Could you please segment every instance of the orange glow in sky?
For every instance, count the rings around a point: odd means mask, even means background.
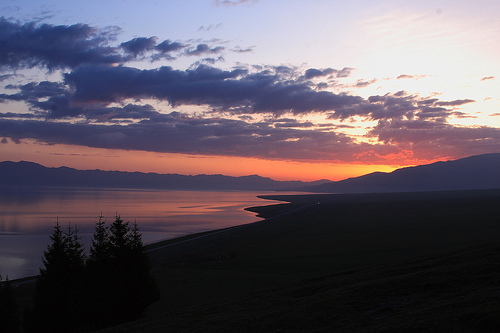
[[[66,166],[74,168],[188,174],[258,175],[279,180],[340,180],[376,171],[389,172],[397,168],[500,151],[500,1],[398,1],[386,0],[332,1],[313,0],[285,3],[278,1],[162,1],[144,0],[139,3],[111,0],[101,4],[71,0],[53,0],[38,4],[31,0],[17,0],[16,5],[3,8],[0,60],[0,160],[31,161],[52,167]]]
[[[343,164],[271,160],[266,160],[253,158],[175,154],[81,147],[66,145],[48,145],[29,142],[16,144],[12,143],[0,144],[0,150],[3,160],[18,161],[30,161],[41,164],[47,167],[56,167],[65,166],[81,170],[93,169],[163,173],[173,173],[190,175],[205,174],[220,174],[232,176],[258,175],[276,180],[292,180],[313,181],[323,179],[335,181],[362,175],[376,171],[390,172],[399,166],[366,164]]]

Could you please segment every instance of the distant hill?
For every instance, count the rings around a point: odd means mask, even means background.
[[[473,156],[457,160],[398,169],[389,173],[377,172],[358,177],[335,182],[321,180],[313,182],[291,181],[277,181],[270,178],[254,175],[238,177],[219,175],[198,175],[192,176],[186,175],[94,170],[79,170],[67,167],[49,168],[33,162],[0,162],[0,185],[27,186],[92,187],[187,190],[291,190],[321,193],[365,193],[400,192],[488,189],[500,188],[500,153]]]
[[[194,190],[284,190],[301,188],[305,186],[318,185],[327,181],[326,180],[313,182],[289,181],[278,181],[256,175],[237,177],[218,175],[198,175],[194,176],[174,174],[166,174],[93,170],[79,170],[66,167],[50,168],[36,163],[23,161],[17,162],[4,161],[0,163],[0,185],[19,186],[45,186],[68,187],[128,188],[149,189]]]
[[[478,155],[452,161],[438,162],[426,165],[402,168],[389,173],[377,172],[358,177],[335,182],[330,182],[302,189],[312,192],[325,193],[368,193],[391,192],[436,191],[482,189],[493,189],[500,188],[500,153]]]

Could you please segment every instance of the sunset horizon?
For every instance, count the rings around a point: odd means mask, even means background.
[[[378,172],[389,173],[398,169],[427,165],[437,162],[452,161],[456,159],[440,159],[424,163],[399,166],[389,165],[369,165],[357,164],[331,165],[324,163],[297,163],[289,161],[266,161],[261,164],[257,162],[246,168],[244,166],[248,159],[231,159],[232,164],[225,167],[220,167],[220,163],[225,157],[211,156],[181,156],[177,165],[178,171],[168,171],[163,163],[136,163],[126,168],[120,166],[120,160],[115,164],[109,163],[97,164],[93,161],[86,163],[80,161],[68,160],[59,161],[58,157],[47,160],[30,160],[21,158],[12,160],[4,160],[0,162],[29,162],[39,164],[48,168],[55,168],[66,167],[78,170],[91,170],[150,173],[163,174],[175,174],[192,176],[201,175],[220,175],[233,177],[258,176],[279,181],[296,181],[311,182],[323,180],[334,181],[334,182]],[[188,163],[197,159],[214,159],[212,165],[203,164],[202,170],[195,165],[190,169]],[[288,166],[292,167],[292,172],[281,169]],[[233,170],[235,165],[241,166],[237,170]],[[328,175],[335,175],[336,177],[327,178]],[[303,169],[303,173],[296,172]],[[161,161],[168,157],[162,157]],[[475,156],[471,155],[463,158]],[[333,174],[331,169],[335,170]]]
[[[50,1],[41,5],[31,1],[21,1],[3,8],[4,17],[0,19],[2,47],[0,61],[0,148],[2,160],[35,162],[50,167],[67,166],[73,168],[187,174],[259,175],[279,180],[340,180],[379,171],[388,172],[404,167],[458,159],[474,155],[500,152],[500,78],[498,24],[495,19],[500,10],[500,4],[493,2],[415,2],[364,1],[354,4],[316,1],[306,4],[293,3],[286,6],[275,2],[240,0],[236,1],[200,1],[190,4],[171,2],[157,6],[147,0],[139,6],[128,3],[112,3],[98,7],[90,3]]]

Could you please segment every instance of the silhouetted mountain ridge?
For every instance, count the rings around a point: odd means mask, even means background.
[[[0,162],[0,185],[31,186],[86,187],[132,188],[147,189],[196,190],[290,190],[326,193],[368,193],[391,192],[440,191],[457,190],[488,189],[500,188],[500,153],[479,155],[452,161],[440,162],[424,165],[402,168],[389,173],[376,172],[358,177],[335,182],[321,180],[313,182],[291,181],[277,181],[270,178],[253,175],[235,177],[218,174],[214,175],[185,175],[114,171],[90,170],[79,170],[67,167],[49,168],[33,162]]]
[[[377,172],[336,182],[331,182],[305,188],[306,191],[326,193],[361,193],[394,192],[435,191],[489,189],[500,188],[500,153],[493,153],[473,156],[452,161],[440,162],[424,165],[402,168],[389,173]]]
[[[221,175],[187,175],[114,171],[90,170],[79,170],[67,167],[49,168],[36,163],[23,161],[17,162],[0,162],[0,185],[29,186],[83,187],[133,188],[146,189],[198,190],[284,190],[300,188],[305,186],[318,185],[328,180],[322,180],[313,182],[291,181],[278,181],[268,178],[255,175],[236,177]]]

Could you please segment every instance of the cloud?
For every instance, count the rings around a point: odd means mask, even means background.
[[[37,107],[39,100],[47,98],[51,99],[57,96],[64,95],[68,95],[69,93],[66,86],[62,83],[56,82],[44,81],[39,83],[33,82],[28,83],[24,85],[7,85],[6,88],[11,90],[18,89],[19,91],[18,93],[10,94],[0,94],[0,100],[7,101],[25,101],[29,105]]]
[[[37,118],[37,117],[31,113],[19,113],[7,112],[5,113],[0,113],[0,118],[20,119],[32,119]],[[39,119],[40,118],[42,117],[38,117]]]
[[[252,53],[254,50],[254,46],[246,48],[242,48],[239,46],[237,46],[230,50],[233,52],[240,53]]]
[[[305,75],[288,66],[268,67],[255,73],[244,67],[229,70],[223,70],[207,65],[202,65],[186,70],[179,70],[166,66],[149,70],[143,70],[127,66],[83,65],[64,75],[64,82],[51,82],[31,83],[20,86],[7,86],[11,89],[19,89],[17,93],[0,95],[1,100],[25,101],[33,111],[37,111],[52,119],[83,116],[88,117],[98,109],[100,113],[112,103],[126,104],[128,99],[134,99],[139,105],[141,100],[151,98],[168,102],[173,107],[184,105],[197,105],[234,114],[271,114],[277,116],[288,114],[327,113],[329,119],[346,119],[356,116],[368,118],[372,120],[387,119],[439,118],[444,119],[454,114],[452,108],[474,101],[466,99],[451,101],[440,101],[436,98],[428,99],[410,95],[402,91],[392,94],[371,96],[367,99],[354,95],[315,90],[308,82],[299,79]]]
[[[440,101],[435,103],[436,105],[443,106],[458,106],[466,104],[475,102],[475,100],[469,99],[458,99],[460,100],[448,101]]]
[[[185,101],[191,104],[216,103],[217,99],[231,98],[229,91],[223,91],[221,86],[229,86],[225,80],[239,76],[242,72],[241,70],[225,71],[216,68],[203,65],[193,70],[176,70],[166,66],[151,70],[142,70],[124,66],[116,67],[87,65],[79,67],[70,73],[65,75],[65,80],[75,88],[74,100],[81,102],[115,102],[127,98],[147,98],[152,97],[169,101],[172,105],[181,104]]]
[[[315,124],[309,121],[304,122],[300,122],[295,119],[280,119],[272,122],[275,128],[310,128],[315,126]]]
[[[322,70],[314,68],[310,68],[305,71],[305,75],[304,75],[306,79],[310,79],[318,77],[321,77],[332,74],[336,71],[335,70],[331,68],[329,68]]]
[[[327,76],[332,75],[333,77],[342,78],[348,77],[351,73],[353,69],[353,68],[346,67],[341,70],[339,70],[331,68],[321,69],[311,68],[306,70],[304,75],[305,79],[310,79],[314,78]]]
[[[428,75],[412,75],[406,74],[402,74],[396,77],[398,78],[395,78],[399,80],[402,79],[419,79],[424,78],[430,76]]]
[[[169,39],[165,40],[161,43],[157,45],[156,46],[155,48],[162,53],[166,53],[170,52],[177,51],[187,46],[188,45],[183,44],[179,42],[171,42]]]
[[[397,79],[406,79],[415,78],[413,77],[415,76],[406,74],[402,74],[398,76]]]
[[[120,44],[120,47],[126,51],[127,53],[132,54],[135,59],[138,55],[142,55],[147,52],[154,50],[157,43],[158,37],[148,37],[150,38],[142,37],[138,37],[126,42]]]
[[[495,76],[489,76],[481,78],[481,81],[492,80],[496,79],[495,78]]]
[[[173,42],[167,39],[162,42],[154,47],[156,53],[151,54],[151,60],[154,61],[165,59],[170,60],[174,60],[178,56],[182,54],[171,55],[172,54],[185,48],[189,46],[189,44],[184,44],[180,42]]]
[[[188,47],[191,45],[178,42],[172,42],[168,39],[158,44],[157,43],[158,37],[138,37],[120,44],[120,47],[127,53],[133,56],[133,58],[137,58],[137,56],[141,56],[149,52],[157,51],[151,55],[151,60],[168,59],[172,59],[174,58],[170,53],[186,49],[183,54],[189,56],[197,56],[215,54],[219,54],[226,49],[220,46],[212,47],[205,43],[199,44],[195,47]]]
[[[356,87],[360,88],[368,86],[377,82],[377,79],[374,79],[370,80],[358,80],[355,85]]]
[[[108,42],[114,40],[119,29],[115,28],[98,29],[85,24],[77,24],[69,26],[57,26],[46,24],[37,25],[33,22],[24,24],[9,21],[4,18],[0,18],[0,57],[0,70],[40,67],[45,67],[51,70],[62,68],[72,68],[84,63],[99,64],[108,64],[119,63],[124,59],[117,53],[115,48],[109,46]]]
[[[198,29],[198,31],[210,31],[216,29],[218,29],[221,25],[222,27],[222,23],[219,23],[214,25],[214,24],[206,26],[200,26]]]
[[[499,129],[488,127],[465,128],[447,123],[451,117],[468,117],[467,113],[456,111],[460,106],[475,102],[472,98],[442,101],[435,97],[423,97],[402,91],[364,98],[353,93],[328,91],[328,84],[351,75],[353,68],[303,68],[284,65],[240,65],[231,69],[216,68],[214,64],[224,59],[222,52],[229,50],[237,53],[252,52],[252,48],[222,47],[217,40],[206,42],[160,40],[156,37],[137,37],[113,46],[119,28],[100,29],[83,24],[56,26],[32,22],[26,24],[0,19],[0,70],[41,67],[53,71],[59,68],[62,79],[54,81],[29,82],[29,77],[20,77],[21,84],[7,84],[0,95],[0,102],[26,103],[26,111],[0,113],[0,138],[10,138],[14,142],[30,139],[51,144],[60,143],[105,148],[284,159],[378,162],[412,152],[414,157],[430,159],[440,156],[463,156],[463,150],[476,153],[500,150]],[[188,69],[175,69],[169,66],[141,69],[127,65],[128,61],[174,59],[183,56],[199,56]],[[367,131],[366,135],[349,136],[341,131],[357,127],[349,121],[357,119],[374,122],[368,130],[364,124],[358,129]],[[152,106],[150,100],[167,103],[178,111],[167,113]],[[362,87],[374,83],[375,79],[358,81],[335,88]],[[195,116],[188,113],[183,105],[201,106]],[[247,3],[243,1],[218,1],[219,6]],[[424,77],[417,75],[401,74],[398,79]],[[0,82],[12,80],[12,74],[0,76]],[[314,121],[313,112],[328,120]]]
[[[336,77],[339,78],[344,78],[350,76],[352,71],[354,70],[354,68],[346,67],[345,67],[341,70],[336,72]]]
[[[361,116],[369,119],[378,121],[385,120],[411,120],[424,119],[445,122],[451,116],[460,116],[453,110],[445,106],[454,106],[471,102],[466,100],[460,100],[449,102],[440,102],[435,98],[431,99],[410,95],[403,91],[392,94],[378,95],[371,96],[366,100],[364,100],[359,103],[337,110],[329,115],[327,119],[346,119],[355,116]]]
[[[443,156],[463,156],[500,150],[500,129],[488,127],[472,128],[456,127],[446,123],[422,120],[381,120],[369,134],[379,140],[381,144],[371,144],[355,141],[347,135],[333,131],[328,127],[320,129],[308,122],[301,123],[294,119],[285,119],[252,123],[243,120],[191,117],[178,112],[167,114],[156,112],[153,108],[130,105],[124,108],[123,113],[137,114],[138,118],[149,114],[150,118],[128,124],[119,123],[113,124],[53,122],[47,121],[0,119],[0,136],[10,138],[18,143],[28,138],[51,144],[59,143],[104,148],[211,155],[217,155],[281,159],[354,162],[359,161],[382,162],[386,159],[392,159],[396,155],[411,151],[414,158],[431,160]]]
[[[210,47],[208,44],[202,43],[204,44],[198,44],[195,48],[187,49],[185,52],[186,55],[191,56],[196,56],[210,54],[217,54],[222,52],[225,48],[221,46],[214,47]]]
[[[216,5],[214,6],[234,6],[244,4],[248,4],[255,3],[258,1],[256,0],[216,0],[214,4]]]
[[[474,155],[496,151],[500,151],[500,129],[486,126],[470,128],[468,127],[458,127],[444,122],[436,121],[427,121],[423,119],[416,120],[386,120],[380,121],[376,127],[369,134],[375,136],[382,142],[400,147],[401,150],[405,150],[412,151],[415,157],[430,160],[443,156],[448,156],[453,157]]]
[[[2,82],[11,78],[15,76],[15,74],[8,74],[6,75],[0,75],[0,82]]]
[[[267,158],[316,159],[344,159],[354,151],[361,152],[365,146],[356,144],[348,137],[342,134],[326,131],[274,127],[267,123],[251,124],[244,121],[225,119],[202,119],[188,117],[173,113],[161,117],[161,121],[144,121],[139,123],[126,125],[71,124],[63,122],[16,121],[0,119],[0,135],[18,140],[30,138],[43,142],[82,145],[91,147],[199,154],[224,155]]]
[[[99,102],[106,103],[117,102],[129,98],[154,98],[168,101],[172,106],[185,104],[198,105],[205,105],[218,109],[229,110],[233,108],[245,108],[248,113],[271,113],[280,114],[285,112],[300,113],[316,112],[337,110],[364,101],[361,97],[344,94],[335,94],[331,92],[313,90],[305,83],[298,82],[280,81],[281,75],[289,75],[293,70],[284,66],[276,67],[273,71],[267,70],[257,73],[250,73],[244,69],[238,69],[226,71],[205,65],[201,65],[193,69],[183,71],[165,67],[152,70],[141,70],[134,68],[122,66],[115,67],[86,65],[80,67],[65,75],[65,80],[74,90],[73,101],[82,103]]]
[[[430,99],[426,99],[418,101],[418,104],[421,105],[427,105],[436,103],[439,100],[436,98],[432,98]]]
[[[31,82],[24,85],[13,86],[11,85],[7,86],[8,89],[20,89],[20,95],[23,100],[31,100],[45,97],[49,97],[57,95],[66,94],[67,92],[67,87],[63,83],[59,82],[45,81],[39,82],[41,83]]]
[[[67,94],[59,94],[48,99],[32,100],[32,106],[48,111],[44,121],[33,119],[33,115],[4,114],[0,119],[0,137],[7,137],[17,142],[27,139],[32,139],[51,144],[60,143],[93,147],[178,153],[201,154],[266,158],[271,159],[321,160],[349,162],[363,161],[382,162],[406,151],[412,151],[415,158],[432,159],[438,156],[462,156],[463,150],[474,153],[500,150],[500,130],[488,127],[476,128],[459,128],[446,123],[445,118],[451,111],[443,107],[433,107],[435,101],[425,100],[424,107],[420,107],[416,97],[401,93],[381,96],[373,96],[353,106],[354,112],[378,119],[377,124],[369,133],[369,137],[376,137],[380,144],[358,142],[347,135],[337,132],[336,128],[352,128],[352,125],[319,124],[294,118],[279,118],[269,117],[265,121],[255,122],[247,114],[238,120],[228,118],[191,116],[180,112],[162,113],[150,105],[128,104],[120,107],[106,106],[102,103],[71,103]],[[54,84],[44,83],[38,85],[22,86],[26,98],[40,97],[59,92],[63,88]],[[65,116],[78,118],[78,122],[54,121],[50,119]],[[214,75],[208,73],[196,73],[201,77]],[[222,77],[232,75],[223,72],[218,74]],[[83,115],[87,121],[81,121]]]
[[[153,61],[163,59],[171,60],[179,56],[195,56],[221,54],[226,48],[220,46],[214,46],[204,43],[193,46],[189,43],[173,42],[167,39],[158,44],[158,37],[137,37],[113,47],[110,43],[115,41],[120,30],[118,27],[109,27],[101,29],[84,24],[66,25],[57,26],[32,22],[24,24],[10,21],[0,17],[0,71],[21,69],[26,68],[44,67],[51,71],[59,69],[72,69],[84,64],[105,65],[123,64],[136,59],[140,56],[148,56]]]

